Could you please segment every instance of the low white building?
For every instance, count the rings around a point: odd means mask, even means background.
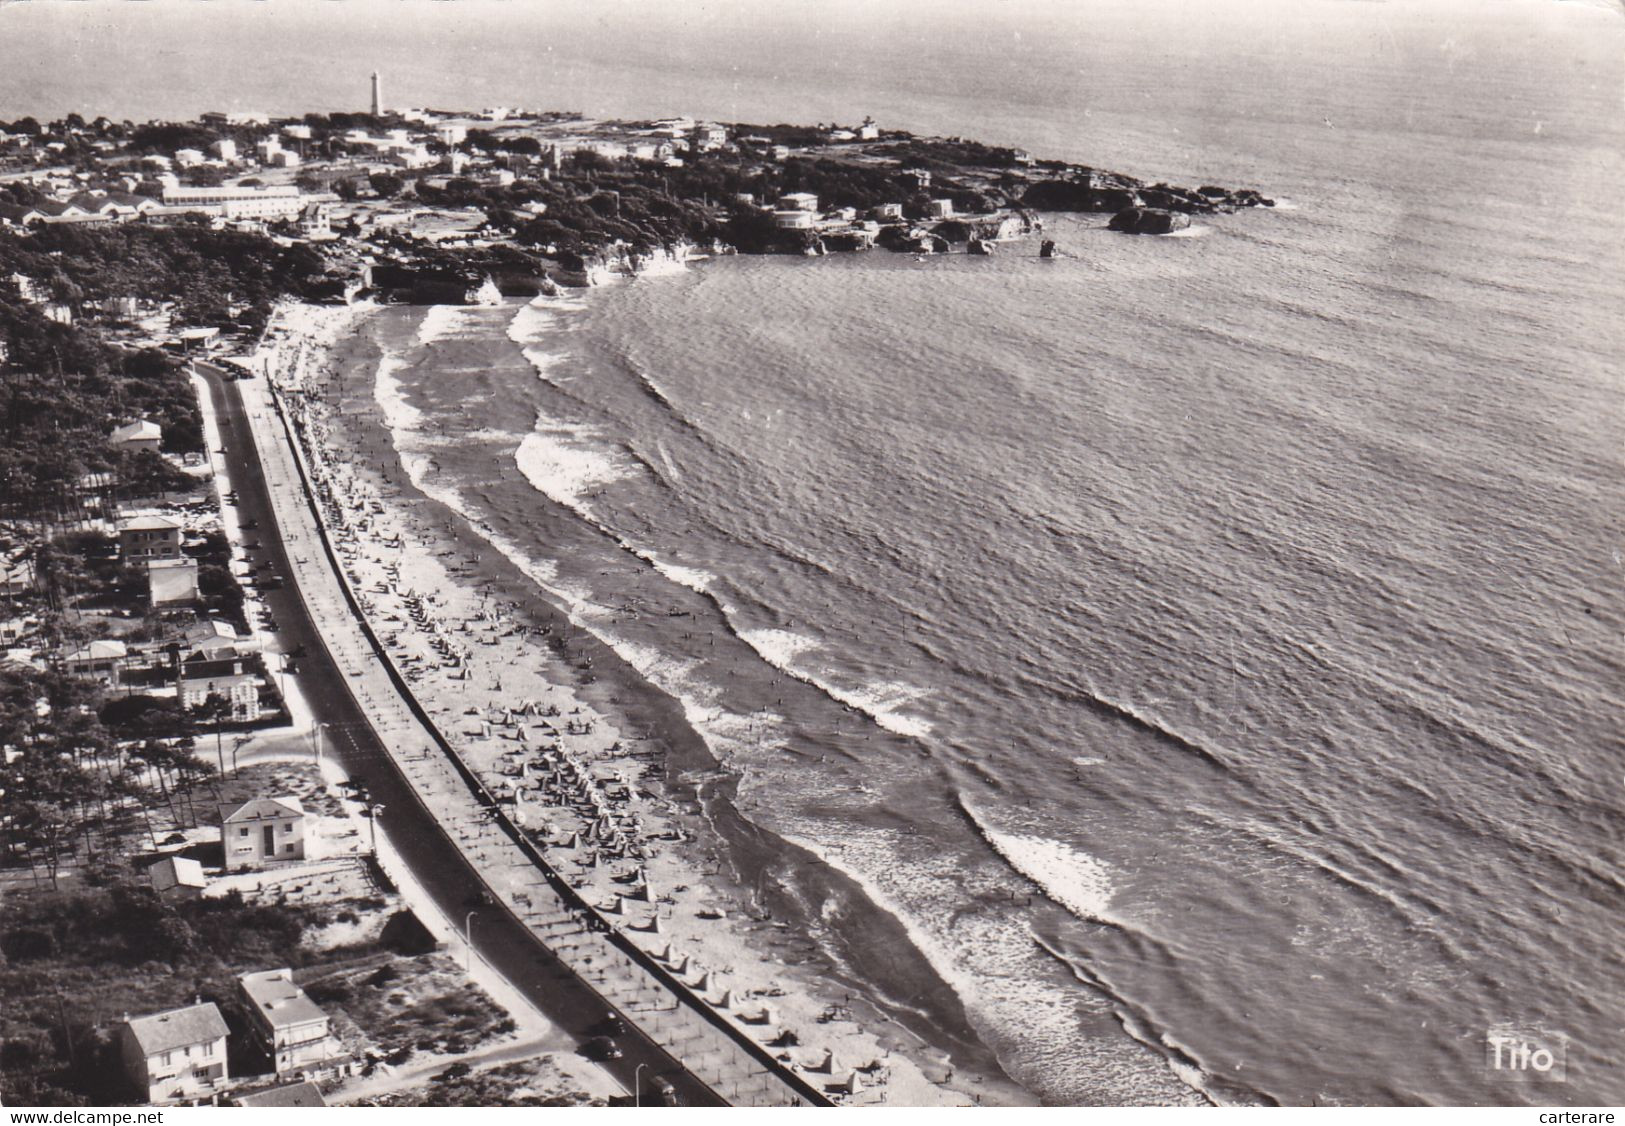
[[[154,609],[166,607],[191,605],[197,601],[199,596],[198,576],[199,566],[196,560],[184,558],[151,560],[147,566],[149,593],[149,605]]]
[[[780,197],[777,205],[778,209],[784,211],[802,211],[816,213],[819,209],[819,197],[813,193],[798,192],[785,194]]]

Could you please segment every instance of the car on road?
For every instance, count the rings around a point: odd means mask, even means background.
[[[659,1105],[674,1107],[679,1105],[676,1091],[673,1085],[665,1078],[657,1076],[651,1080],[650,1085],[654,1101]]]
[[[624,1036],[628,1030],[624,1021],[617,1013],[610,1011],[598,1026],[599,1031],[604,1035],[609,1037]]]
[[[579,1052],[588,1059],[600,1062],[622,1058],[622,1051],[612,1038],[605,1036],[595,1036],[585,1041]]]
[[[442,1071],[431,1077],[434,1082],[445,1082],[465,1076],[471,1073],[472,1069],[468,1063],[459,1061],[451,1065]]]

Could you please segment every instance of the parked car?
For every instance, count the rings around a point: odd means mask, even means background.
[[[614,1040],[606,1036],[595,1036],[586,1041],[580,1050],[582,1055],[589,1059],[599,1062],[622,1058],[622,1051]]]

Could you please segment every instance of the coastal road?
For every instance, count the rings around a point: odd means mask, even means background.
[[[323,731],[322,745],[354,779],[364,779],[372,803],[386,807],[376,826],[446,918],[461,923],[473,910],[472,943],[476,952],[520,991],[546,1017],[582,1040],[597,1034],[610,1006],[591,985],[562,965],[530,931],[505,910],[484,900],[482,877],[418,798],[375,732],[347,684],[346,675],[331,658],[296,582],[289,551],[280,534],[243,400],[243,392],[263,393],[257,381],[237,382],[219,369],[200,363],[196,368],[207,384],[225,448],[224,459],[242,518],[256,527],[246,534],[250,564],[268,563],[287,585],[261,593],[275,618],[281,649],[302,652],[295,680]],[[670,1082],[681,1105],[722,1106],[725,1101],[666,1052],[636,1030],[637,1013],[629,1013],[629,1031],[615,1038],[624,1055],[603,1065],[631,1092],[642,1066],[645,1097],[655,1076]],[[320,545],[306,542],[295,549],[303,556],[321,552]]]

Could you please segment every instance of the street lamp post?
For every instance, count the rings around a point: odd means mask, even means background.
[[[647,1067],[648,1063],[638,1063],[635,1068],[634,1077],[635,1092],[634,1096],[635,1102],[635,1107],[641,1107],[641,1071]]]
[[[375,861],[377,857],[376,823],[379,817],[386,808],[381,804],[373,804],[368,807],[369,817],[369,826],[371,841],[371,851]]]
[[[465,973],[471,973],[472,953],[471,928],[472,920],[477,913],[477,908],[468,912],[465,918]]]

